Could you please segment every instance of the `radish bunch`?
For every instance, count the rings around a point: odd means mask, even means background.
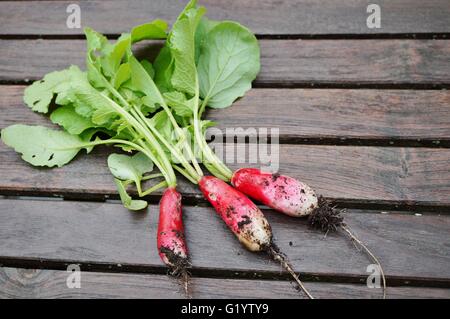
[[[62,166],[70,162],[82,148],[89,153],[95,146],[111,144],[130,154],[111,154],[108,159],[108,165],[114,177],[122,203],[130,210],[143,210],[148,203],[141,199],[133,199],[127,192],[129,186],[134,184],[138,195],[142,198],[157,190],[165,189],[161,198],[157,239],[157,249],[162,260],[171,270],[171,274],[181,276],[187,293],[189,260],[182,219],[182,196],[176,189],[178,173],[198,187],[239,241],[250,251],[264,251],[288,271],[308,297],[312,298],[285,257],[274,244],[271,226],[261,211],[247,196],[287,215],[295,217],[310,216],[311,224],[327,231],[340,227],[357,240],[344,223],[338,211],[332,208],[308,186],[290,177],[268,173],[252,168],[240,169],[233,173],[214,153],[206,142],[204,131],[214,123],[202,118],[207,107],[226,108],[248,91],[260,68],[260,53],[257,39],[249,30],[236,22],[208,20],[205,16],[205,7],[196,7],[196,1],[192,0],[187,4],[169,31],[166,21],[158,20],[133,28],[130,33],[123,33],[113,45],[102,35],[89,28],[85,30],[87,40],[86,73],[74,65],[65,70],[50,73],[26,89],[24,101],[33,111],[50,114],[51,121],[61,126],[63,130],[54,130],[38,126],[14,125],[2,130],[2,141],[22,154],[23,159],[35,166]],[[153,64],[145,59],[140,61],[133,55],[132,44],[149,39],[164,39],[165,43]],[[204,176],[199,159],[213,176]],[[51,101],[55,100],[56,108],[50,112]],[[155,165],[159,173],[151,173]],[[153,183],[145,190],[146,183]]]

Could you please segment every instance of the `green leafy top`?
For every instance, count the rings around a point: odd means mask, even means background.
[[[139,62],[132,54],[131,44],[146,39],[164,39],[166,35],[167,23],[161,20],[134,27],[130,33],[123,33],[115,43],[110,43],[105,36],[89,28],[85,29],[87,44],[86,62],[87,72],[83,72],[76,66],[47,74],[42,80],[35,82],[25,90],[24,101],[33,111],[50,114],[51,121],[65,129],[61,131],[39,126],[15,125],[3,129],[1,137],[4,143],[14,148],[17,152],[22,153],[22,159],[35,166],[61,167],[71,161],[82,148],[91,151],[94,146],[102,144],[113,144],[128,152],[137,150],[137,154],[131,157],[121,154],[113,155],[108,162],[113,174],[118,180],[118,189],[125,206],[131,209],[145,208],[143,201],[133,201],[126,193],[126,186],[135,183],[141,196],[162,187],[175,185],[176,181],[175,176],[164,148],[160,146],[157,140],[139,114],[147,115],[157,110],[163,99],[155,85],[151,86],[154,73],[151,63],[145,60]],[[141,190],[141,179],[148,179],[142,175],[153,169],[153,162],[157,165],[166,180],[145,191]],[[100,139],[96,134],[109,135],[108,139]]]
[[[228,107],[238,98],[244,95],[251,87],[251,82],[255,79],[260,67],[260,53],[258,43],[254,35],[246,28],[235,22],[227,21],[212,21],[204,17],[205,11],[203,7],[196,8],[196,1],[192,0],[179,16],[168,36],[165,47],[161,51],[154,63],[155,81],[172,113],[177,115],[179,124],[183,126],[192,125],[195,142],[200,149],[203,156],[203,162],[212,173],[218,177],[227,180],[231,177],[231,171],[215,155],[206,143],[202,126],[201,117],[206,107],[219,108]]]
[[[205,7],[196,7],[196,1],[192,0],[180,14],[168,34],[166,21],[158,20],[134,27],[129,33],[123,33],[115,42],[111,42],[103,35],[89,28],[84,29],[87,41],[86,72],[75,66],[47,74],[43,79],[34,83],[25,90],[24,101],[33,111],[50,114],[51,121],[61,127],[62,131],[38,126],[14,125],[2,130],[2,140],[21,154],[23,159],[33,165],[54,167],[68,164],[82,148],[89,152],[97,145],[112,144],[127,152],[135,152],[136,155],[114,154],[109,157],[108,164],[116,182],[120,196],[125,206],[134,211],[146,207],[146,202],[133,200],[127,193],[128,185],[135,184],[140,197],[160,188],[176,186],[175,169],[191,181],[197,183],[203,174],[197,162],[197,158],[203,157],[205,165],[212,173],[226,181],[232,173],[214,154],[204,139],[205,130],[214,123],[200,119],[206,106],[220,108],[228,106],[247,91],[259,70],[259,48],[255,37],[249,30],[235,22],[207,20]],[[137,42],[151,39],[167,39],[165,44],[153,64],[146,59],[140,61],[133,55],[132,45]],[[163,176],[164,181],[142,191],[141,181]],[[161,174],[146,175],[153,169],[153,163],[160,170]],[[198,148],[194,151],[191,143],[197,144]]]
[[[24,160],[35,166],[46,166],[51,167],[56,166],[60,167],[72,160],[81,149],[89,147],[84,141],[78,136],[67,133],[63,131],[58,131],[40,126],[31,126],[16,124],[3,129],[1,137],[2,141],[7,145],[14,148],[16,152],[21,153]]]
[[[198,65],[197,67],[200,84],[200,96],[208,106],[215,108],[222,108],[230,106],[236,99],[244,95],[251,87],[251,83],[259,72],[260,66],[259,58],[260,58],[259,46],[255,37],[249,30],[235,22],[221,22],[216,24],[205,35],[199,46]]]

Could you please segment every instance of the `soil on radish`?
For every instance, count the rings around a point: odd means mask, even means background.
[[[186,298],[191,299],[192,297],[192,293],[190,289],[190,280],[191,276],[188,269],[191,265],[188,258],[175,254],[172,250],[164,246],[160,246],[160,252],[165,255],[170,263],[175,266],[169,268],[169,275],[174,277],[174,278],[178,279],[180,285],[183,287]],[[176,236],[184,236],[182,234]]]
[[[174,253],[172,250],[167,247],[163,246],[160,247],[160,252],[165,255],[170,263],[174,265],[172,270],[175,274],[180,270],[184,269],[190,266],[190,264],[188,258],[186,258]],[[177,236],[182,236],[184,235],[177,234]]]
[[[318,206],[308,217],[308,221],[310,226],[314,228],[319,229],[326,233],[331,231],[335,231],[342,226],[347,226],[344,222],[344,218],[341,213],[341,211],[331,206],[329,202],[322,196],[319,196],[318,201]]]
[[[242,218],[242,220],[237,223],[239,229],[242,230],[243,230],[244,226],[250,224],[252,222],[249,216],[245,215],[243,215]]]

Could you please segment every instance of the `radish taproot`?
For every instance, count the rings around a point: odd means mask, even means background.
[[[250,251],[262,251],[271,245],[272,239],[272,231],[268,222],[259,208],[247,197],[218,178],[211,176],[205,176],[199,183],[199,187],[205,197],[212,205],[223,220],[231,230],[238,238],[241,243]]]
[[[185,241],[184,230],[182,216],[181,194],[174,188],[166,188],[160,201],[160,210],[158,226],[157,243],[158,251],[161,258],[165,264],[173,268],[173,270],[178,272],[180,270],[188,264],[188,253]]]
[[[189,296],[188,285],[189,277],[187,269],[189,265],[187,245],[186,245],[183,222],[182,215],[182,195],[173,187],[169,187],[164,192],[160,202],[160,209],[157,236],[157,246],[160,257],[165,264],[170,267],[172,275],[181,277],[183,281],[183,285],[187,296]]]
[[[289,272],[300,287],[311,300],[312,296],[304,286],[288,261],[284,254],[281,253],[273,241],[272,231],[269,223],[260,209],[245,195],[220,179],[212,176],[204,176],[199,183],[199,187],[205,197],[212,205],[218,214],[242,244],[250,251],[265,251],[276,261],[277,261]]]
[[[314,191],[307,185],[293,178],[287,176],[266,172],[253,168],[243,168],[235,171],[231,179],[232,185],[239,190],[254,199],[276,210],[291,216],[297,217],[309,215],[318,207],[318,199]]]

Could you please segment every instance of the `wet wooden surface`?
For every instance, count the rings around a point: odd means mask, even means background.
[[[268,87],[325,86],[336,85],[341,86],[388,87],[409,85],[413,87],[419,86],[441,87],[450,84],[450,75],[447,71],[450,67],[450,42],[446,40],[377,39],[376,41],[364,39],[354,39],[272,40],[265,39],[259,41],[261,48],[261,71],[253,85]],[[30,40],[0,40],[0,82],[19,82],[38,79],[49,72],[65,68],[71,64],[84,66],[85,54],[85,40]],[[150,44],[142,43],[136,46],[137,55],[142,58],[151,58],[154,53],[154,48],[160,46],[156,41]],[[32,51],[34,59],[28,58]]]
[[[379,1],[382,11],[382,29],[366,28],[366,8],[370,1],[346,0],[338,5],[332,0],[232,1],[205,0],[200,3],[206,5],[212,18],[237,20],[251,28],[260,37],[262,70],[250,92],[229,109],[208,111],[207,116],[218,122],[218,128],[278,128],[280,135],[280,172],[300,178],[347,210],[346,221],[381,260],[387,274],[390,298],[450,298],[450,112],[450,47],[449,6],[446,0],[417,1],[413,0]],[[177,283],[167,277],[155,247],[158,194],[147,198],[152,203],[146,212],[128,212],[121,205],[105,160],[111,148],[101,147],[88,156],[81,154],[70,164],[60,169],[36,169],[23,162],[14,151],[0,143],[0,277],[0,298],[183,298]],[[17,122],[52,126],[48,118],[31,112],[21,101],[25,85],[49,72],[75,64],[83,66],[85,45],[81,29],[69,29],[65,26],[67,1],[0,1],[0,129]],[[193,296],[205,298],[301,298],[280,267],[263,255],[246,252],[225,227],[194,186],[182,180],[179,187],[183,194],[187,237],[192,259]],[[306,227],[306,222],[266,211],[278,244],[289,257],[313,294],[320,298],[380,298],[381,291],[366,288],[368,259],[342,234],[323,235]],[[82,23],[115,37],[132,25],[160,17],[173,20],[184,4],[177,1],[137,1],[81,1]],[[79,263],[84,274],[82,290],[69,290],[66,285],[66,266]],[[136,48],[138,56],[151,59],[160,42],[148,42]]]

